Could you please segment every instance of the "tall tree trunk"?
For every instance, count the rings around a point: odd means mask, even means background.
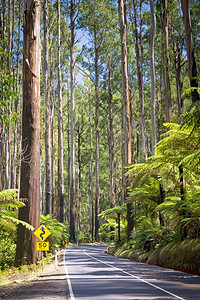
[[[62,99],[62,80],[61,69],[60,46],[61,48],[60,41],[60,0],[58,0],[58,52],[58,189],[59,209],[59,218],[60,222],[64,222],[64,191],[63,164],[63,120]]]
[[[67,150],[68,158],[68,187],[68,212],[70,211],[70,167],[71,169],[70,162],[70,137],[71,139],[70,134],[70,112],[71,114],[70,109],[70,103],[71,99],[69,99],[68,102],[68,112],[67,129],[67,138],[68,152]],[[70,213],[68,213],[68,222],[70,223]],[[67,89],[70,90],[70,87]],[[68,98],[70,98],[69,96]]]
[[[183,20],[185,35],[186,46],[188,63],[188,67],[189,73],[190,83],[192,90],[192,100],[193,104],[194,102],[199,100],[199,94],[197,90],[198,86],[197,70],[195,57],[194,55],[194,51],[192,35],[191,21],[190,17],[189,0],[181,0],[181,6],[183,14]]]
[[[95,122],[96,142],[96,157],[95,161],[96,169],[96,176],[95,195],[95,240],[99,242],[99,215],[100,211],[99,202],[99,79],[98,64],[99,56],[97,43],[96,28],[94,31],[95,56],[95,96],[96,100],[95,115]]]
[[[135,163],[135,158],[134,154],[135,148],[134,142],[135,144],[135,138],[134,134],[136,130],[135,129],[135,124],[136,126],[135,121],[133,116],[134,106],[134,93],[131,93],[132,92],[133,92],[131,89],[130,93],[130,118],[131,132],[131,162],[134,163]]]
[[[108,96],[109,104],[108,102],[109,106],[109,157],[110,175],[110,206],[111,208],[115,207],[115,199],[114,180],[114,147],[113,128],[113,114],[112,95],[111,76],[111,60],[109,56],[108,68],[109,70],[108,76],[109,92],[109,98]]]
[[[44,3],[44,87],[45,109],[45,161],[46,171],[45,200],[45,212],[46,214],[50,214],[52,213],[51,192],[51,134],[50,111],[49,90],[49,70],[48,66],[49,62],[48,39],[48,0],[45,0]]]
[[[135,28],[134,32],[135,36],[135,49],[136,53],[137,69],[138,84],[139,92],[140,104],[140,108],[141,128],[141,141],[142,155],[145,159],[147,158],[146,143],[145,123],[144,110],[144,100],[143,85],[143,81],[142,68],[140,59],[139,46],[138,30],[137,23],[137,16],[135,0],[133,0],[134,16],[134,22]]]
[[[13,27],[12,25],[14,22],[12,11],[14,10],[14,1],[13,4],[11,0],[9,0],[9,17],[8,22],[9,20],[8,29],[9,27],[8,40],[8,67],[9,75],[12,76],[11,64],[12,56],[12,45],[13,33],[12,31]],[[12,156],[12,124],[10,121],[8,131],[8,173],[8,188],[11,188],[11,174]],[[12,100],[10,100],[10,105],[8,114],[11,115],[12,113]],[[13,88],[10,84],[10,89],[13,90]]]
[[[171,93],[170,74],[170,64],[169,45],[169,15],[168,4],[168,0],[164,0],[162,3],[162,13],[163,11],[162,17],[163,33],[163,37],[164,45],[163,43],[164,49],[164,94],[165,102],[166,116],[166,120],[167,122],[171,122],[171,108],[172,110],[171,103]]]
[[[70,62],[71,80],[71,156],[70,163],[71,167],[70,174],[70,239],[71,241],[75,241],[75,4],[73,0],[71,0],[70,21],[71,19],[71,39],[70,52],[71,58]]]
[[[182,47],[181,43],[176,41],[175,39],[173,27],[172,25],[171,32],[172,43],[174,55],[174,65],[175,69],[176,85],[177,98],[178,108],[178,115],[179,117],[182,115],[183,111],[183,99],[182,95],[183,83],[181,79],[181,67]]]
[[[184,174],[183,167],[181,164],[179,167],[179,171],[180,187],[180,194],[182,205],[181,210],[182,208],[181,215],[184,218],[188,217],[187,216],[186,207],[184,199],[185,198],[184,187],[184,182],[183,178]],[[187,236],[187,230],[186,225],[185,227],[183,223],[181,223],[180,227],[181,239],[184,240]]]
[[[10,182],[9,177],[10,179],[9,174],[10,174],[9,169],[9,151],[10,153],[9,148],[9,129],[5,129],[5,185],[6,189],[9,189],[10,187]]]
[[[18,188],[18,178],[17,169],[19,164],[18,160],[19,162],[18,156],[19,158],[19,134],[18,121],[18,117],[15,121],[14,137],[13,154],[12,176],[12,182],[11,186],[14,188]],[[20,45],[20,35],[21,17],[21,13],[20,15],[21,8],[21,4],[19,0],[19,8],[18,30],[17,47],[17,57],[16,76],[16,92],[19,93],[19,83],[20,85],[19,78],[19,69]],[[17,115],[19,112],[19,94],[17,98],[15,101],[15,111]]]
[[[117,216],[118,230],[118,241],[120,242],[121,241],[121,237],[120,232],[121,234],[120,225],[120,213],[118,213]]]
[[[90,184],[89,188],[90,206],[90,232],[93,239],[94,235],[94,210],[93,191],[93,129],[92,110],[91,91],[91,87],[90,85],[89,96],[89,113],[90,131],[90,159],[89,178],[89,184]]]
[[[78,219],[77,226],[79,231],[81,228],[81,133],[79,123],[78,125],[77,131],[78,139],[78,166],[77,183],[78,196],[77,207],[77,211]]]
[[[155,70],[154,51],[154,42],[156,30],[156,17],[154,7],[153,0],[150,0],[151,18],[151,27],[149,40],[150,48],[149,46],[150,56],[150,62],[151,82],[151,120],[152,140],[152,154],[153,156],[155,152],[156,138],[156,122],[155,103]]]
[[[52,185],[51,191],[52,199],[51,197],[52,207],[52,215],[55,219],[56,215],[56,197],[55,192],[56,194],[55,176],[55,143],[54,126],[54,102],[53,100],[54,98],[52,94],[52,101],[53,103],[51,105],[51,141],[51,163],[52,161],[51,168],[51,187]]]
[[[5,128],[5,175],[6,189],[9,189],[11,186],[11,149],[12,145],[11,140],[11,136],[12,126],[10,121],[9,123]],[[8,36],[7,51],[8,55],[7,56],[7,68],[8,76],[12,76],[11,73],[11,62],[12,42],[12,1],[10,0],[8,2],[8,12],[7,27],[6,29],[8,30],[7,35]],[[11,114],[12,103],[10,99],[10,102],[8,108],[8,116],[12,115]],[[9,89],[12,90],[11,84],[9,84]],[[8,101],[7,99],[4,100]]]
[[[122,123],[125,125],[124,131],[125,139],[125,152],[125,159],[124,163],[126,164],[130,164],[131,162],[131,136],[130,129],[131,131],[130,120],[130,112],[129,93],[128,70],[128,66],[127,43],[127,31],[126,27],[125,6],[125,1],[123,0],[118,0],[118,7],[120,27],[121,47],[121,57],[122,79],[122,95],[123,101],[122,99],[124,111],[123,115],[125,119],[126,120]],[[132,215],[132,203],[127,202],[127,207],[127,238],[130,239],[131,233],[133,229],[133,224],[134,224]],[[128,195],[127,186],[125,189],[125,199],[127,200]]]
[[[24,0],[24,27],[23,50],[23,104],[22,127],[22,147],[25,156],[22,158],[20,196],[22,198],[27,198],[26,206],[19,209],[19,219],[28,222],[36,229],[39,227],[40,223],[40,56],[40,10],[41,8],[40,1]],[[34,263],[40,258],[40,252],[36,251],[36,238],[34,234],[21,225],[18,225],[17,240],[17,245],[15,261],[15,266]]]
[[[157,204],[160,204],[164,202],[165,200],[165,192],[163,188],[163,185],[161,181],[159,181],[159,185],[160,195],[159,203]],[[159,210],[159,221],[161,226],[164,226],[164,219],[163,215]]]
[[[14,188],[18,188],[17,181],[18,176],[17,175],[17,167],[19,159],[18,160],[19,152],[19,146],[18,148],[19,142],[19,138],[18,131],[19,133],[18,122],[18,118],[16,118],[15,122],[14,131],[14,135],[13,154],[12,163],[11,182],[11,186]],[[18,30],[17,34],[18,34],[16,43],[17,49],[17,60],[16,69],[12,71],[16,74],[16,85],[14,89],[18,94],[19,92],[19,57],[20,37],[20,33],[21,17],[21,13],[20,15],[21,9],[21,5],[20,0],[18,6],[19,4],[18,10],[19,8],[17,30]],[[18,115],[19,103],[19,95],[16,100],[15,98],[14,106],[16,114]],[[13,9],[13,20],[15,16],[15,2],[14,0]],[[13,27],[12,32],[14,32],[14,20],[13,23]],[[13,43],[13,38],[12,40],[12,45]]]
[[[110,206],[111,208],[115,207],[115,198],[114,179],[114,148],[113,129],[113,114],[112,95],[111,74],[111,59],[109,55],[108,68],[108,95],[109,93],[108,99],[109,117],[109,139],[108,137],[109,145],[109,149],[110,175]]]
[[[50,82],[51,82],[50,86],[52,86],[51,90],[50,91],[50,125],[51,131],[50,136],[51,142],[50,140],[51,146],[51,197],[52,215],[54,219],[56,216],[56,204],[55,193],[56,189],[55,182],[55,142],[54,123],[54,113],[55,107],[56,93],[56,89],[53,83],[53,82],[57,81],[55,80],[54,71],[53,54],[53,50],[51,47],[50,56]],[[50,44],[52,44],[52,32],[50,35]]]

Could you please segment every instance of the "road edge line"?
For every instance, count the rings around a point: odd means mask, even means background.
[[[120,271],[138,280],[144,282],[144,283],[149,285],[166,293],[176,298],[181,300],[185,300],[185,299],[166,290],[149,282],[130,273],[125,271],[122,269],[116,267],[110,264],[103,262],[103,261],[96,258],[89,254],[84,250],[84,253],[88,256],[104,264],[109,266],[110,267],[111,267],[116,270]]]
[[[75,300],[75,299],[71,283],[67,267],[65,260],[66,250],[64,251],[63,262],[64,266],[67,279],[67,281],[69,289],[70,296],[70,300]]]

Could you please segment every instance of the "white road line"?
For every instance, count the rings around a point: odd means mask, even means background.
[[[66,250],[64,254],[63,258],[64,256],[63,261],[64,265],[67,278],[68,285],[69,289],[70,296],[70,300],[75,300],[75,299],[71,283],[67,267],[65,261]]]
[[[96,258],[89,254],[84,250],[84,253],[88,256],[95,260],[108,266],[114,269],[122,272],[132,277],[149,285],[166,293],[176,298],[181,300],[185,300],[185,299],[166,290],[147,281],[143,279],[138,277],[139,276],[132,275],[131,273],[127,272],[122,269],[115,267],[112,265]]]

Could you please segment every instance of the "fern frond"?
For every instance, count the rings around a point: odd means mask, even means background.
[[[16,227],[10,219],[11,218],[7,218],[9,217],[3,215],[3,214],[2,212],[0,219],[0,228],[4,230],[5,231],[10,232],[8,233],[14,232],[16,231]]]
[[[0,200],[0,208],[4,208],[8,207],[11,208],[15,208],[17,209],[26,205],[22,202],[18,200]]]
[[[13,199],[18,196],[18,190],[16,189],[8,189],[6,190],[0,191],[0,200],[3,199],[8,199],[6,200]]]
[[[121,206],[117,206],[113,208],[108,209],[104,211],[100,214],[99,215],[100,217],[108,219],[114,218],[115,220],[118,216],[118,214],[122,215],[123,213],[124,215],[127,209],[125,204]]]

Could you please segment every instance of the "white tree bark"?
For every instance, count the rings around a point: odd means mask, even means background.
[[[48,66],[49,62],[48,39],[48,0],[44,0],[44,87],[45,109],[45,166],[46,174],[45,195],[45,213],[48,214],[52,214],[51,195],[51,133],[50,112],[49,90],[49,70]]]
[[[154,51],[154,43],[156,28],[156,17],[154,7],[153,0],[150,0],[151,18],[151,26],[149,42],[150,46],[150,62],[151,82],[151,115],[152,143],[152,155],[156,154],[155,153],[156,137],[156,122],[155,103],[155,70]]]
[[[71,25],[71,37],[70,54],[71,58],[70,62],[71,82],[71,88],[70,86],[71,92],[71,136],[70,169],[70,239],[71,241],[75,241],[75,4],[73,0],[71,0],[71,9],[70,13]]]
[[[63,120],[62,99],[62,81],[61,66],[60,47],[61,47],[60,42],[60,0],[58,0],[58,22],[57,26],[58,30],[58,187],[59,207],[59,218],[60,222],[64,222],[64,191],[63,166]]]

